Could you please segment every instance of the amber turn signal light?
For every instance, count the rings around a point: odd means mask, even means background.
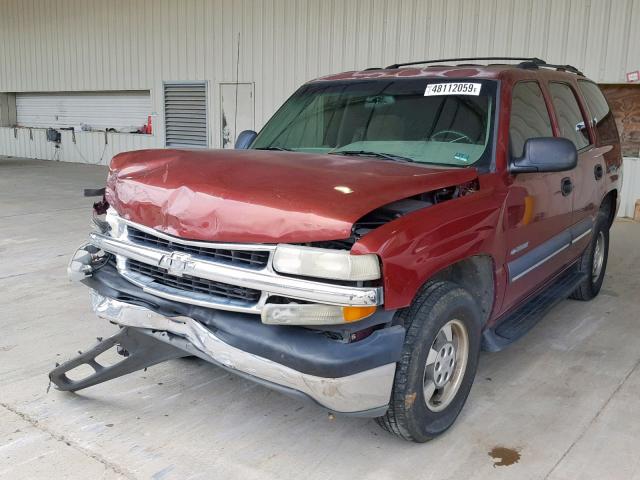
[[[377,306],[347,306],[342,308],[343,316],[344,321],[348,323],[358,321],[371,315],[376,311]]]

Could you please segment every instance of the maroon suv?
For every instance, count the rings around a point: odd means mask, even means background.
[[[152,150],[123,153],[112,160],[103,200],[95,205],[95,230],[69,263],[69,274],[90,288],[95,314],[121,327],[118,333],[50,372],[50,379],[62,390],[82,389],[168,359],[194,355],[280,391],[314,401],[331,412],[374,417],[387,430],[409,440],[424,442],[447,430],[460,412],[472,385],[481,348],[496,352],[529,331],[553,304],[567,297],[588,301],[597,295],[604,280],[611,224],[617,208],[621,181],[621,151],[612,113],[597,85],[571,66],[550,65],[538,59],[481,59],[418,62],[323,77],[303,85],[277,112],[259,134],[243,131],[234,150]],[[113,346],[124,356],[118,364],[102,365],[96,357]],[[95,371],[86,378],[71,379],[66,373],[85,363]],[[443,64],[503,60],[511,64]]]

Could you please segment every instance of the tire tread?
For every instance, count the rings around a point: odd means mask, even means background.
[[[420,326],[419,313],[423,308],[432,309],[444,295],[460,287],[456,284],[446,281],[430,281],[423,286],[417,297],[418,301],[400,312],[399,319],[405,324],[406,334],[402,354],[396,372],[392,394],[388,410],[384,416],[376,418],[376,422],[385,430],[408,441],[417,441],[404,426],[406,419],[405,400],[402,393],[408,381],[408,371],[412,348],[418,335]]]

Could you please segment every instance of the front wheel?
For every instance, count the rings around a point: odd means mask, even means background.
[[[481,340],[481,320],[477,304],[468,292],[452,282],[440,281],[427,284],[411,306],[400,314],[407,330],[402,356],[397,368],[389,408],[386,414],[376,420],[384,429],[405,439],[417,442],[425,442],[442,433],[452,425],[463,407],[472,385],[477,367]]]

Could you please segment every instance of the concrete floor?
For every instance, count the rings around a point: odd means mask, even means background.
[[[47,390],[47,371],[57,362],[92,344],[97,336],[108,336],[114,328],[90,314],[86,287],[66,281],[65,266],[75,247],[82,242],[89,228],[91,199],[82,198],[80,189],[104,184],[105,167],[0,158],[0,473],[0,478],[151,478],[156,479],[227,478],[258,479],[419,479],[502,478],[535,479],[640,478],[640,456],[637,448],[640,432],[640,224],[620,221],[614,225],[608,272],[601,296],[589,303],[564,301],[527,336],[504,352],[482,355],[480,368],[470,398],[455,426],[437,441],[420,445],[403,442],[381,431],[372,420],[338,418],[331,420],[320,407],[298,402],[195,359],[175,360],[75,394]],[[489,453],[497,446],[518,451],[520,460],[508,466],[496,466]]]

